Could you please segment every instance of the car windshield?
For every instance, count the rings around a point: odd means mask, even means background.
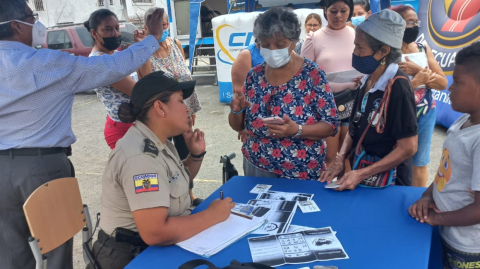
[[[134,42],[134,40],[133,35],[135,30],[137,30],[137,28],[133,25],[124,23],[120,23],[120,29],[122,37],[122,43],[129,44],[133,44]]]
[[[75,29],[84,47],[92,47],[93,45],[93,39],[91,35],[85,27],[75,27]]]

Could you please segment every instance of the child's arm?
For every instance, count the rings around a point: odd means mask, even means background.
[[[424,221],[433,226],[469,226],[473,225],[480,224],[480,190],[475,192],[474,202],[458,210],[438,213],[433,211],[429,211],[428,218]]]
[[[436,206],[434,201],[433,198],[433,188],[434,184],[432,183],[428,189],[423,193],[422,197],[409,208],[409,214],[418,221],[422,222],[423,223],[428,219],[429,215],[429,210],[432,209],[436,212],[440,212]]]

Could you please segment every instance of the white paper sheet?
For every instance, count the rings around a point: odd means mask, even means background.
[[[328,82],[343,83],[353,82],[357,77],[365,75],[355,70],[350,70],[348,71],[336,72],[328,73],[326,74],[327,80]]]
[[[217,224],[190,238],[181,242],[177,243],[177,245],[186,250],[205,257],[208,257],[217,253],[226,247],[263,225],[266,219],[262,218],[255,218],[251,220],[235,215],[230,215],[226,221]]]
[[[260,228],[254,231],[253,234],[270,234],[285,233],[288,229],[296,211],[298,201],[269,200],[264,200],[252,199],[247,204],[256,206],[253,215],[256,216],[260,216],[266,219],[267,223]]]
[[[330,227],[311,230],[307,230],[300,232],[273,235],[250,238],[248,239],[253,261],[271,266],[278,266],[286,264],[295,264],[306,263],[316,261],[323,261],[341,259],[348,259],[348,256],[337,238]]]
[[[258,195],[256,199],[267,199],[272,200],[291,201],[305,201],[312,200],[314,194],[298,193],[282,192],[270,190],[268,190],[268,191],[260,193]]]

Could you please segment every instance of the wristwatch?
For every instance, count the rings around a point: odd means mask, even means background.
[[[302,127],[303,129],[302,125],[299,125],[299,129],[295,136],[293,137],[296,138],[297,138],[301,136],[302,132]]]

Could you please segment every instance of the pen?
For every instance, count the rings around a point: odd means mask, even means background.
[[[220,199],[223,200],[223,190],[220,190]]]

